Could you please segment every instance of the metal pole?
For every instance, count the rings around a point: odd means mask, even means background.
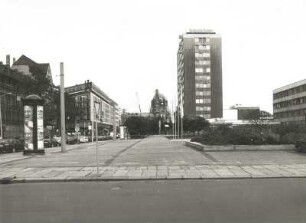
[[[180,117],[179,106],[177,106],[177,135],[179,140],[180,136],[180,130],[179,132],[180,128],[180,118],[179,120]]]
[[[114,114],[113,119],[114,117],[113,126],[113,140],[116,140],[117,139],[117,135],[116,122],[116,111],[114,107]]]
[[[180,93],[181,101],[180,99],[181,103],[181,107],[180,111],[182,112],[180,112],[181,116],[181,138],[183,139],[184,132],[183,131],[183,118],[184,114],[183,105],[182,90],[182,85],[181,85],[180,89],[181,91],[181,95]]]
[[[94,121],[91,121],[91,138],[92,140],[90,141],[94,142]]]
[[[98,126],[97,117],[97,113],[96,115],[96,157],[97,171],[97,175],[99,175],[99,165],[98,150]]]
[[[66,141],[65,124],[65,111],[64,86],[64,64],[62,61],[60,64],[60,101],[61,107],[60,105],[61,121],[61,152],[65,152],[66,148]]]
[[[96,137],[96,163],[97,171],[97,175],[99,175],[99,165],[98,150],[98,107],[99,109],[98,105],[99,106],[97,102],[94,102],[94,107],[95,121]]]
[[[174,126],[173,124],[174,132],[174,139],[176,139],[176,117],[175,112],[173,113],[174,119]]]
[[[172,137],[173,135],[172,139],[174,139],[174,131],[175,133],[174,129],[174,125],[175,119],[174,121],[175,117],[174,119],[173,106],[173,100],[172,102],[172,109],[171,114],[172,112],[171,116],[172,128]],[[173,123],[172,120],[172,114],[173,116]]]

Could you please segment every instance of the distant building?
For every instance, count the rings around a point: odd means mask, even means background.
[[[99,135],[108,135],[112,130],[114,123],[118,128],[120,118],[117,103],[113,100],[98,87],[91,82],[87,81],[83,84],[80,84],[73,86],[65,88],[65,91],[68,95],[73,97],[75,101],[75,105],[76,113],[75,117],[70,117],[70,119],[74,121],[66,128],[73,132],[77,128],[83,134],[90,135],[94,125],[97,121],[98,127]]]
[[[282,123],[306,123],[305,115],[306,116],[305,110],[306,112],[306,79],[299,81],[273,90],[273,111],[274,119]]]
[[[21,137],[23,136],[23,107],[21,101],[21,92],[22,84],[20,80],[20,76],[21,74],[10,68],[10,59],[8,55],[6,64],[0,63],[0,128],[0,138],[1,136],[1,130],[3,131],[2,134],[4,138],[8,138]]]
[[[165,120],[170,117],[169,111],[168,108],[168,102],[164,95],[160,94],[157,88],[155,91],[155,94],[152,100],[151,99],[151,104],[150,113],[155,117],[159,117]]]
[[[182,115],[194,115],[203,117],[207,119],[212,118],[221,118],[223,110],[222,81],[222,57],[221,36],[210,30],[192,30],[179,36],[180,40],[177,56],[177,60],[178,104],[180,108],[183,108]]]
[[[255,106],[249,106],[235,105],[223,110],[223,118],[218,118],[208,119],[209,122],[214,125],[215,124],[221,124],[238,125],[259,124],[271,125],[275,124],[279,124],[279,123],[273,120],[273,116],[269,113],[260,109],[259,107]]]
[[[51,83],[53,83],[50,65],[49,63],[38,63],[29,58],[24,55],[22,55],[18,60],[14,62],[11,68],[14,70],[18,70],[17,71],[26,75],[30,76],[34,74],[39,75],[43,75],[47,77],[47,78],[51,80]]]
[[[242,107],[236,107],[237,111],[238,120],[259,120],[260,118],[260,108],[258,107],[244,107],[240,106]]]

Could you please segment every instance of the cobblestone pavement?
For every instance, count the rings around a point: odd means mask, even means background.
[[[260,151],[208,152],[199,152],[185,146],[180,142],[173,142],[163,137],[158,136],[154,136],[140,140],[119,140],[115,141],[99,142],[98,156],[96,156],[96,144],[92,143],[68,146],[66,153],[61,153],[59,148],[46,149],[46,155],[24,156],[20,153],[8,154],[4,154],[0,155],[0,179],[2,183],[15,182],[73,181],[86,180],[135,180],[158,179],[202,179],[235,178],[260,178],[283,177],[306,177],[306,156],[292,151]],[[99,163],[97,166],[96,157],[98,157]]]

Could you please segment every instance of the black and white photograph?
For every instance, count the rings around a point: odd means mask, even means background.
[[[0,0],[0,223],[199,223],[306,223],[306,0]]]

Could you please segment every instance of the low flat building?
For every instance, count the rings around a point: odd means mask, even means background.
[[[273,111],[274,119],[279,122],[288,124],[291,123],[305,123],[306,121],[305,117],[306,105],[306,79],[299,81],[273,90]]]
[[[248,106],[234,105],[229,108],[223,109],[223,118],[219,118],[209,119],[207,120],[213,125],[223,124],[234,125],[232,126],[239,125],[259,124],[270,125],[279,124],[279,123],[273,120],[273,116],[269,113],[260,109],[260,107],[256,106]]]

